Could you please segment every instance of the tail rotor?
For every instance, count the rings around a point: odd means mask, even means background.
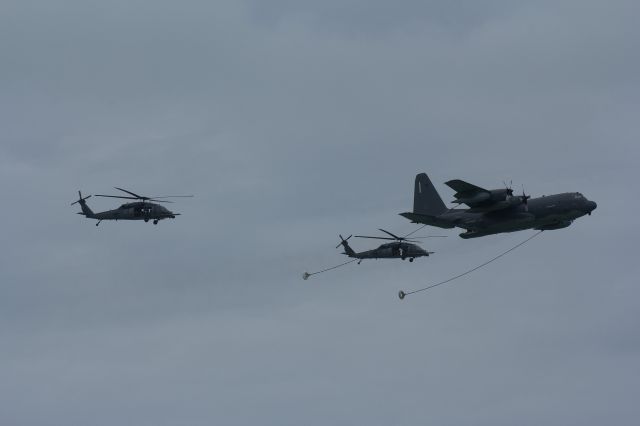
[[[336,247],[336,249],[340,247],[342,244],[343,246],[348,243],[346,242],[354,235],[351,235],[345,239],[345,238],[342,237],[342,235],[339,235],[341,241]]]
[[[79,199],[71,204],[72,205],[79,203],[82,204],[88,199],[92,197],[92,195],[89,195],[85,197],[82,197],[81,191],[78,191],[79,197]]]

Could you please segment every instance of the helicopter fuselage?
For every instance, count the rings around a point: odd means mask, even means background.
[[[119,208],[102,212],[95,213],[96,218],[106,220],[110,219],[119,220],[141,220],[175,218],[174,214],[163,206],[147,202],[135,202],[121,205]]]
[[[81,214],[88,218],[100,220],[142,220],[146,221],[153,220],[156,225],[159,220],[170,218],[175,218],[178,213],[174,213],[163,206],[149,202],[135,202],[123,204],[119,208],[95,213],[90,210],[85,202],[81,203],[82,212]]]
[[[403,242],[393,242],[384,244],[375,249],[356,253],[349,257],[355,257],[361,259],[402,258],[403,259],[420,257],[429,255],[428,252],[415,244]]]

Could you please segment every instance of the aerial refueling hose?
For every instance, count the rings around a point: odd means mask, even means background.
[[[462,277],[483,267],[491,263],[507,254],[512,251],[523,245],[534,238],[544,232],[541,230],[523,241],[498,255],[491,259],[473,268],[455,276],[440,282],[428,286],[423,288],[407,292],[401,290],[398,292],[398,296],[402,301],[406,296],[427,290],[447,283]]]
[[[344,266],[358,260],[360,260],[356,258],[351,260],[350,260],[341,264],[331,267],[315,272],[310,273],[308,272],[304,272],[303,275],[303,279],[306,280],[311,276],[325,272]]]

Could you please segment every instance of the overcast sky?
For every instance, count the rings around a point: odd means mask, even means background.
[[[3,237],[0,247],[0,423],[4,425],[514,425],[635,425],[640,414],[640,322],[637,249],[640,79],[640,4],[636,1],[596,1],[238,0],[220,1],[116,0],[4,1],[0,4],[0,144]],[[598,210],[565,229],[545,233],[499,261],[451,284],[399,300],[396,292],[427,286],[477,265],[532,235],[533,230],[462,241],[457,230],[424,229],[421,234],[446,234],[450,238],[426,240],[424,246],[437,254],[414,262],[364,261],[302,281],[301,275],[343,262],[337,234],[374,234],[379,226],[401,235],[417,228],[397,213],[411,210],[414,175],[426,171],[447,203],[453,192],[442,183],[456,177],[492,189],[507,181],[535,196],[577,190],[598,203]],[[195,193],[169,207],[183,215],[155,226],[141,222],[95,222],[75,214],[77,194],[112,193],[115,185],[148,195]],[[91,198],[88,203],[96,212],[118,206],[118,200]],[[375,240],[351,240],[356,251],[372,248]]]

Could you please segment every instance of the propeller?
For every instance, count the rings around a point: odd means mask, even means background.
[[[526,206],[527,203],[527,200],[532,197],[530,195],[526,195],[525,193],[524,186],[522,186],[522,194],[521,199],[522,197],[523,202]]]
[[[524,186],[522,186],[522,193],[521,200],[525,207],[525,210],[528,211],[528,199],[532,197],[531,196],[525,194]]]
[[[131,191],[117,187],[113,187],[116,189],[126,193],[131,196],[118,196],[110,195],[96,194],[96,196],[103,197],[125,199],[129,199],[145,201],[151,201],[163,203],[173,203],[173,201],[167,200],[160,200],[166,198],[176,198],[193,197],[193,195],[182,195],[156,196],[152,197],[142,196],[135,193]]]
[[[508,186],[506,182],[507,181],[503,181],[504,187],[505,185],[506,192],[508,196],[512,196],[513,194],[512,184],[512,180],[511,179]]]
[[[340,239],[341,239],[341,243],[336,246],[336,250],[338,248],[349,240],[353,235],[351,235],[345,239],[341,236],[343,235],[339,235]]]
[[[79,199],[71,204],[72,205],[79,203],[81,203],[88,199],[92,197],[92,195],[89,195],[85,197],[82,197],[81,192],[82,191],[78,191],[79,197]]]

